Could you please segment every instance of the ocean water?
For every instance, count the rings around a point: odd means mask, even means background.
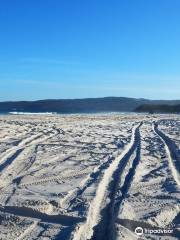
[[[131,112],[88,112],[84,113],[80,112],[67,113],[53,112],[19,112],[16,111],[12,112],[0,112],[0,115],[45,115],[45,116],[49,115],[53,116],[51,115],[78,115],[76,114],[81,115],[93,115],[91,114],[96,115],[118,115],[116,114],[123,115],[136,115],[139,113]]]

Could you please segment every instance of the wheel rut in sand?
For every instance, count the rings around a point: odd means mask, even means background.
[[[21,172],[27,173],[26,172],[32,165],[36,159],[36,154],[37,148],[39,143],[43,142],[59,134],[59,132],[54,130],[52,133],[52,131],[48,131],[44,136],[41,134],[36,134],[38,135],[28,137],[24,140],[17,146],[13,147],[13,148],[8,150],[5,152],[0,160],[0,174],[11,175],[12,176],[10,181],[8,183],[9,185],[11,181],[13,183],[16,177],[17,176],[13,176],[12,172],[9,173],[8,167],[12,166],[13,164],[15,170],[16,169],[20,168],[19,172],[15,171],[18,176]],[[27,154],[28,149],[32,149],[30,148],[34,148],[34,156],[27,160],[29,161],[23,161],[22,166],[23,164],[23,168],[19,167],[20,162],[18,162],[18,158],[22,155],[22,158],[25,153]],[[1,177],[0,175],[0,181],[1,179],[2,175]]]
[[[21,148],[17,150],[11,155],[12,156],[7,157],[6,161],[5,161],[1,164],[0,165],[0,172],[1,172],[14,161],[17,157],[24,149],[25,148]]]
[[[73,239],[76,240],[99,239],[97,240],[105,239],[109,240],[112,239],[113,233],[114,224],[116,216],[115,214],[115,210],[118,206],[120,202],[121,196],[126,193],[131,181],[136,167],[139,161],[140,153],[140,134],[139,130],[142,124],[141,122],[139,125],[134,127],[132,131],[132,136],[130,142],[122,153],[114,159],[114,160],[106,170],[97,188],[96,194],[89,208],[87,219],[85,223],[81,225],[77,231],[75,231]],[[120,178],[123,172],[128,164],[134,153],[135,153],[135,157],[132,162],[131,166],[126,175],[124,181]],[[119,190],[122,191],[120,198],[117,205],[117,195],[119,195]],[[119,182],[123,182],[122,189],[119,189]]]
[[[76,223],[81,222],[85,219],[78,217],[62,214],[52,215],[45,213],[40,212],[34,209],[27,207],[9,206],[0,206],[0,211],[18,216],[29,218],[31,218],[37,221],[37,220],[43,222],[59,224],[67,226],[70,226]]]
[[[179,161],[180,163],[180,157],[177,151],[176,152],[176,147],[174,142],[160,130],[159,131],[158,125],[155,121],[153,124],[153,129],[156,134],[157,134],[164,144],[167,156],[168,156],[168,160],[171,171],[174,179],[178,186],[180,186],[180,166]]]
[[[109,166],[112,162],[113,161],[113,157],[110,155],[107,159],[107,161],[106,161],[101,164],[96,168],[95,168],[93,172],[89,174],[89,175],[84,183],[76,189],[71,192],[68,193],[61,201],[61,205],[63,208],[67,208],[73,204],[76,198],[80,197],[88,187],[90,187],[103,173]]]

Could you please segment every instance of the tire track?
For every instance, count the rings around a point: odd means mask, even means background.
[[[41,221],[41,222],[57,224],[68,226],[72,226],[73,224],[78,223],[84,221],[84,218],[72,216],[70,215],[61,214],[53,215],[45,213],[40,212],[34,209],[26,207],[10,206],[0,206],[0,211],[22,217],[30,218],[32,219]]]
[[[33,231],[35,227],[37,227],[39,221],[35,220],[28,228],[24,230],[24,232],[20,234],[21,235],[17,237],[16,240],[21,240],[26,239],[27,236]]]
[[[33,144],[33,140],[34,141],[41,137],[41,135],[37,135],[39,136],[34,136],[34,138],[32,138],[32,136],[29,138],[27,138],[28,143],[24,142],[24,143],[23,145],[21,141],[20,144],[17,144],[19,145],[10,149],[5,152],[4,156],[1,157],[0,172],[1,172],[16,159],[19,154],[22,153],[23,150]],[[31,139],[31,142],[28,140]]]
[[[70,209],[70,208],[78,197],[82,196],[82,195],[86,190],[88,188],[100,179],[104,172],[110,165],[114,160],[116,155],[117,155],[117,153],[116,151],[113,155],[112,152],[107,158],[107,160],[95,168],[93,172],[89,174],[89,175],[83,182],[79,187],[74,190],[69,192],[60,202],[61,207],[66,209]]]
[[[133,128],[131,140],[124,151],[115,159],[105,171],[101,181],[98,186],[95,197],[90,205],[88,215],[85,223],[81,225],[77,231],[75,231],[73,239],[75,240],[96,239],[100,240],[103,239],[112,240],[112,230],[109,234],[109,230],[114,224],[114,217],[115,201],[118,188],[119,184],[120,177],[126,166],[131,156],[136,149],[140,141],[140,136],[139,129],[142,123]],[[126,180],[130,181],[132,174],[129,174]],[[135,166],[133,166],[134,171]]]
[[[7,204],[11,198],[15,193],[18,186],[22,180],[24,176],[25,175],[17,176],[21,173],[26,172],[32,166],[36,159],[36,148],[37,144],[45,141],[59,134],[59,130],[53,130],[53,132],[50,128],[46,133],[33,136],[27,137],[25,142],[22,145],[22,142],[17,146],[11,149],[9,149],[9,151],[5,153],[0,165],[0,186],[1,190],[5,190],[6,187],[11,185],[12,183],[12,187],[11,194],[9,191],[9,196],[6,196],[6,199],[3,199],[3,203]],[[27,156],[28,155],[33,153],[31,152],[34,152],[34,156],[30,160]]]
[[[62,208],[64,208],[68,209],[74,202],[76,198],[82,195],[85,190],[93,184],[102,173],[105,169],[107,169],[112,162],[113,161],[113,157],[111,156],[109,156],[107,160],[108,161],[103,162],[100,166],[96,167],[92,173],[87,177],[81,186],[80,186],[76,189],[70,192],[61,200],[60,204]]]
[[[69,173],[65,175],[61,174],[61,176],[55,176],[39,179],[31,182],[21,183],[20,186],[23,187],[34,185],[42,184],[50,182],[60,181],[66,179],[71,179],[73,177],[80,177],[89,173],[90,169],[91,168],[86,168],[88,169],[83,169],[82,171],[76,172],[74,171]]]
[[[36,145],[39,143],[44,142],[44,141],[49,139],[58,134],[59,134],[59,132],[55,132],[51,133],[51,131],[48,131],[47,134],[52,133],[49,135],[45,135],[47,136],[42,137],[43,135],[42,134],[38,135],[32,137],[32,136],[27,138],[25,142],[22,145],[22,141],[18,146],[12,148],[7,151],[6,152],[2,158],[1,157],[0,172],[1,172],[7,167],[14,162],[19,155],[26,149],[31,146]],[[32,164],[31,165],[28,163],[30,167]],[[33,164],[33,161],[32,162]],[[26,169],[27,171],[27,168]]]
[[[159,123],[155,122],[153,124],[153,129],[156,135],[161,139],[164,144],[166,152],[168,159],[170,170],[171,168],[172,175],[174,179],[178,186],[180,186],[180,167],[179,163],[180,161],[180,157],[176,150],[176,147],[173,141],[160,130],[158,128],[158,124]]]
[[[6,161],[5,161],[1,164],[0,165],[0,172],[1,172],[13,162],[24,149],[25,148],[21,148],[19,149],[12,154],[11,156],[7,157]]]

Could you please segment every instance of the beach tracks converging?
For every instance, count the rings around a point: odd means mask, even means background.
[[[120,205],[121,199],[126,192],[129,185],[131,181],[136,167],[139,161],[140,153],[140,134],[139,129],[142,124],[141,123],[134,127],[132,131],[132,135],[130,143],[126,146],[123,152],[118,156],[117,156],[104,173],[104,175],[97,188],[96,195],[91,204],[90,205],[87,217],[85,224],[81,225],[77,231],[74,236],[74,240],[97,239],[106,239],[110,240],[113,236],[114,223],[116,216],[116,208],[118,208],[118,202]],[[121,177],[129,161],[132,161],[127,172],[126,176],[123,176],[123,180]],[[135,158],[131,159],[131,155],[135,152]]]
[[[135,229],[139,227],[158,230],[173,229],[171,234],[153,234],[154,240],[164,236],[169,240],[177,240],[179,235],[180,197],[180,140],[179,136],[180,128],[180,116],[150,115],[89,114],[91,115],[37,116],[1,116],[0,121],[0,234],[0,239],[19,240],[51,239],[60,240],[138,240]],[[144,234],[143,239],[150,239],[152,235]]]

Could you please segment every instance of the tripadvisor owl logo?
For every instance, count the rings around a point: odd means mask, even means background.
[[[141,227],[136,227],[135,231],[136,235],[141,236],[143,235],[143,228]]]

